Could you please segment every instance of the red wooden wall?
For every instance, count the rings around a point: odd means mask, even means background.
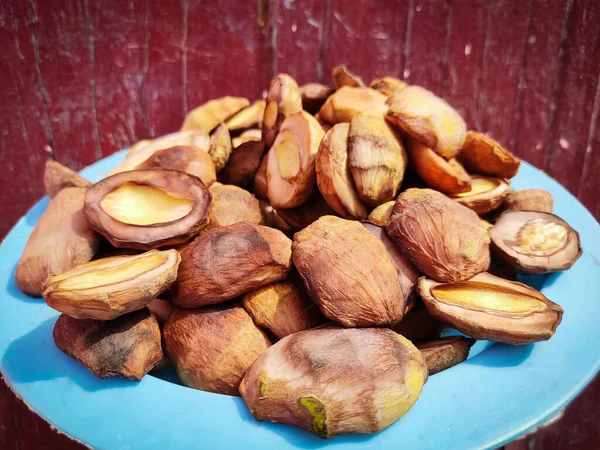
[[[41,175],[45,160],[52,157],[76,170],[141,139],[177,130],[187,110],[211,98],[229,94],[260,98],[274,73],[288,72],[301,83],[312,81],[330,83],[332,66],[343,62],[367,81],[379,75],[394,75],[433,90],[458,107],[471,127],[490,133],[523,158],[549,173],[580,199],[600,219],[600,2],[596,0],[238,0],[51,0],[0,0],[0,237],[4,235],[22,214],[43,194]],[[49,437],[38,429],[39,422],[0,387],[0,449],[67,448],[60,437]],[[588,403],[586,416],[600,422],[600,407]],[[547,439],[544,448],[557,448],[558,439]]]

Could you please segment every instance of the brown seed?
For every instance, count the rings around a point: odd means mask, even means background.
[[[239,389],[249,409],[256,419],[290,424],[303,428],[322,438],[327,438],[346,432],[373,433],[384,429],[405,414],[416,401],[427,379],[427,368],[419,351],[407,340],[388,329],[348,329],[327,327],[304,331],[287,336],[261,354],[245,375]]]
[[[253,184],[253,191],[257,198],[264,200],[268,200],[267,170],[268,159],[267,155],[263,155],[261,162],[258,169],[255,174]]]
[[[419,302],[415,307],[403,317],[402,321],[390,327],[395,332],[403,336],[413,342],[419,342],[431,339],[435,339],[439,338],[442,329],[444,325],[430,314],[422,302]],[[416,292],[416,283],[414,289]]]
[[[308,296],[300,280],[292,280],[278,282],[244,295],[242,302],[244,308],[252,318],[255,323],[273,333],[278,339],[294,333],[315,327],[324,322],[324,318],[317,307]]]
[[[368,205],[374,207],[393,199],[398,194],[407,164],[407,156],[399,136],[386,121],[383,114],[375,111],[366,111],[352,118],[349,129],[348,140],[348,166],[356,186],[357,193],[363,202]]]
[[[314,116],[315,118],[319,123],[325,132],[329,131],[333,126],[333,125],[327,122],[317,113]]]
[[[278,215],[294,230],[298,231],[306,227],[317,220],[321,217],[331,215],[336,215],[335,211],[331,208],[318,191],[316,191],[309,199],[307,202],[302,205],[295,208],[287,209],[281,209],[277,211]]]
[[[390,107],[386,117],[395,125],[427,146],[446,159],[451,159],[457,155],[465,140],[466,132],[466,125],[460,114],[442,99],[431,92],[419,86],[409,86],[395,94],[389,101]]]
[[[247,98],[225,96],[221,98],[215,99],[207,102],[199,106],[188,112],[182,125],[180,131],[195,130],[199,129],[208,134],[216,127],[244,108],[248,107],[250,103]]]
[[[429,148],[424,144],[409,136],[406,140],[408,153],[411,164],[415,171],[425,182],[429,186],[446,194],[455,194],[463,192],[468,192],[471,188],[471,178],[462,166],[454,159],[448,161]]]
[[[561,320],[563,312],[562,308],[534,289],[521,283],[509,281],[483,272],[467,281],[451,283],[439,283],[423,277],[418,282],[418,292],[432,315],[438,319],[475,339],[488,340],[512,344],[525,344],[549,339],[554,333]]]
[[[172,289],[172,302],[178,306],[186,308],[193,308],[225,301],[285,278],[291,267],[291,241],[281,231],[243,221],[229,226],[213,229],[201,235],[187,248],[178,272],[178,277]]]
[[[209,224],[206,230],[230,225],[234,223],[245,221],[256,224],[262,224],[262,217],[258,200],[251,194],[245,190],[233,185],[222,185],[210,190],[213,198],[209,214]]]
[[[376,90],[369,88],[356,88],[344,86],[338,90],[328,98],[319,111],[320,118],[331,124],[334,124],[351,121],[353,117],[367,110],[375,110],[384,113],[389,109],[385,102],[387,98]]]
[[[451,198],[474,211],[478,214],[485,214],[499,207],[510,193],[512,189],[509,183],[503,179],[478,176],[471,177],[471,190],[467,192],[452,195]]]
[[[324,135],[324,131],[315,118],[304,111],[290,115],[282,124],[278,135],[267,155],[268,160],[266,171],[269,203],[276,209],[282,209],[293,208],[301,205],[309,199],[313,192],[316,184],[315,161],[320,143]]]
[[[178,146],[165,149],[158,150],[140,164],[133,169],[138,170],[163,169],[177,170],[197,176],[208,187],[212,185],[216,180],[216,172],[214,163],[210,155],[206,152],[198,147],[192,146]]]
[[[144,140],[132,145],[123,162],[109,173],[108,176],[125,171],[133,170],[157,151],[180,146],[187,147],[189,146],[198,148],[208,153],[210,148],[209,135],[201,130],[189,130],[191,131],[178,132],[151,140]]]
[[[505,149],[496,141],[484,134],[472,131],[468,131],[466,139],[460,151],[459,159],[470,172],[500,178],[513,178],[517,173],[520,166],[520,160]]]
[[[110,321],[104,321],[89,319],[79,320],[63,314],[59,317],[54,327],[53,335],[56,346],[63,352],[83,365],[98,377],[105,378],[115,376],[138,381],[151,370],[163,363],[164,359],[158,322],[148,309],[144,308]]]
[[[332,74],[334,82],[336,89],[346,86],[351,87],[365,87],[365,83],[361,78],[354,74],[349,71],[344,65],[334,67]]]
[[[459,364],[468,358],[469,350],[475,342],[475,340],[459,336],[451,336],[432,341],[426,342],[416,346],[422,354],[428,369],[429,375],[435,374]]]
[[[249,129],[241,133],[239,137],[232,138],[232,145],[234,149],[238,148],[242,144],[249,141],[262,141],[262,130],[257,128],[256,129],[252,128],[254,129]]]
[[[266,104],[263,122],[263,129],[262,138],[267,148],[270,148],[273,144],[285,119],[296,113],[302,111],[302,98],[300,90],[295,80],[290,76],[286,74],[278,74],[272,81],[267,95]]]
[[[261,99],[256,101],[247,107],[235,114],[225,122],[226,127],[231,131],[245,130],[252,128],[261,128],[266,105],[266,101]]]
[[[346,220],[331,216],[325,216],[294,235],[293,252],[294,264],[303,280],[308,293],[328,318],[349,327],[361,327],[394,323],[400,321],[406,306],[405,295],[400,284],[397,271],[382,243],[370,234],[359,222]]]
[[[527,189],[510,193],[503,202],[502,206],[502,210],[507,211],[520,210],[537,211],[541,212],[552,213],[554,202],[552,194],[547,191],[539,189]]]
[[[405,89],[408,85],[407,83],[394,77],[386,76],[384,77],[375,79],[371,82],[369,86],[374,89],[380,92],[387,97],[390,97],[395,94]]]
[[[52,198],[56,196],[62,189],[69,187],[74,187],[85,188],[90,187],[92,183],[67,167],[54,160],[48,160],[45,165],[44,178],[44,185],[47,195]]]
[[[80,264],[90,261],[99,245],[99,236],[90,227],[82,211],[84,203],[85,189],[74,187],[70,187],[62,190],[52,199],[48,207],[35,226],[27,242],[16,269],[15,280],[18,287],[26,294],[32,296],[41,296],[42,286],[48,276],[52,274],[60,274]]]
[[[364,219],[367,214],[367,208],[361,201],[356,190],[356,187],[348,166],[348,154],[347,147],[349,124],[343,123],[336,125],[329,131],[325,135],[321,142],[315,164],[317,182],[320,192],[331,207],[341,216],[348,219]]]
[[[372,210],[367,218],[367,220],[373,224],[378,226],[385,227],[390,218],[395,204],[395,200],[391,200],[378,206]]]
[[[133,311],[141,309],[163,292],[174,282],[177,276],[177,269],[181,260],[179,253],[175,249],[165,251],[151,250],[140,255],[118,256],[97,260],[80,265],[59,275],[50,275],[44,286],[43,296],[48,306],[72,317],[82,319],[110,320]]]
[[[489,245],[490,239],[488,233],[475,212],[457,203],[440,193],[429,189],[409,189],[398,196],[392,215],[386,228],[388,234],[420,272],[436,280],[447,282],[464,280],[486,270],[490,264]]]
[[[377,226],[370,223],[362,222],[362,225],[377,239],[382,243],[390,259],[397,271],[400,284],[406,300],[405,314],[412,310],[416,303],[415,286],[419,277],[419,273],[408,259],[402,254],[400,250],[387,235],[384,227]]]
[[[250,316],[238,305],[218,305],[220,306],[189,310],[174,308],[164,328],[165,351],[176,369],[179,377],[183,384],[191,388],[228,395],[239,395],[238,387],[245,373],[259,355],[265,351],[270,345],[269,339],[253,322]]]
[[[279,215],[277,211],[267,202],[260,200],[259,203],[261,208],[261,212],[263,219],[263,223],[267,226],[278,229],[285,233],[290,233],[292,229]]]
[[[225,184],[231,184],[236,185],[244,189],[251,189],[255,175],[258,170],[265,151],[265,147],[264,142],[252,140],[244,143],[237,147],[233,152],[226,167],[223,171],[222,180]]]
[[[207,224],[211,195],[209,191],[199,178],[179,171],[160,169],[123,172],[109,177],[97,183],[86,191],[84,211],[90,225],[104,236],[116,247],[136,248],[144,250],[183,243],[203,229]]]
[[[210,137],[210,148],[209,153],[214,163],[216,172],[220,172],[227,164],[232,152],[232,143],[229,130],[225,124],[221,123],[213,132]]]
[[[327,86],[317,83],[309,83],[300,87],[300,91],[302,96],[302,103],[303,109],[311,114],[316,114],[325,101],[334,91],[334,90]]]
[[[492,253],[504,266],[518,273],[533,274],[560,271],[569,269],[581,257],[582,251],[578,233],[566,222],[561,218],[553,214],[533,211],[507,211],[502,214],[489,232],[492,243]]]
[[[150,311],[156,318],[159,322],[164,324],[167,320],[173,308],[172,303],[168,300],[158,298],[154,298],[147,306]]]

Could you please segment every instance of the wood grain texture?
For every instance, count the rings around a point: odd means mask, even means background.
[[[42,176],[44,163],[51,154],[44,151],[44,145],[52,142],[52,137],[40,71],[37,42],[35,38],[33,18],[27,3],[2,1],[0,7],[0,45],[2,49],[0,53],[1,80],[0,101],[0,188],[0,237],[4,236],[20,216],[24,214],[42,194]]]
[[[14,395],[10,392],[1,375],[0,376],[0,449],[7,450],[20,450],[20,444],[14,419]]]
[[[273,74],[284,72],[289,74],[300,84],[324,80],[326,84],[332,85],[329,72],[323,79],[322,54],[325,36],[326,14],[328,10],[328,0],[310,0],[278,1],[270,0],[269,5],[273,59]]]
[[[403,58],[403,44],[408,23],[410,1],[356,0],[350,4],[343,0],[327,0],[332,3],[329,8],[323,54],[323,83],[333,85],[332,70],[336,65],[344,64],[354,73],[362,77],[366,84],[378,76],[390,75],[402,78]]]

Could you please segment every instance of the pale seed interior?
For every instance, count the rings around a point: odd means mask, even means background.
[[[275,151],[277,158],[280,176],[285,179],[290,179],[296,176],[300,169],[300,151],[296,137],[293,132],[287,129],[283,129],[279,134]]]
[[[185,198],[176,198],[163,190],[156,187],[127,182],[106,195],[101,202],[102,209],[113,218],[121,222],[133,225],[147,225],[170,222],[182,218],[191,212],[193,205],[193,201]]]
[[[456,283],[444,284],[433,287],[431,292],[435,299],[442,302],[471,309],[494,310],[507,313],[527,313],[546,310],[545,303],[535,297],[522,292],[518,292],[509,288],[481,282],[458,282]]]
[[[562,224],[543,218],[538,218],[527,221],[519,230],[517,236],[516,245],[511,245],[516,250],[530,256],[548,256],[553,254],[566,245],[568,233],[568,231]]]
[[[495,188],[498,186],[498,182],[485,178],[478,178],[474,177],[471,181],[471,189],[470,191],[453,195],[453,197],[459,197],[459,198],[472,196],[493,190]]]
[[[77,290],[94,288],[104,286],[113,285],[125,281],[137,278],[155,269],[165,263],[168,258],[168,254],[161,252],[150,252],[140,257],[128,260],[116,265],[88,271],[84,272],[72,277],[67,278],[57,284],[56,290]]]

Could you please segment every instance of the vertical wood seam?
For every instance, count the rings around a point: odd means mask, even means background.
[[[187,94],[188,87],[187,86],[187,46],[188,24],[188,5],[187,0],[181,0],[180,4],[182,13],[182,37],[180,43],[181,50],[182,54],[182,92],[183,90],[182,100],[183,116],[185,117],[188,111]]]
[[[528,43],[532,25],[534,12],[534,0],[530,0],[528,19],[525,36],[524,36],[522,60],[520,72],[520,77],[518,85],[514,123],[514,133],[511,140],[510,147],[512,152],[516,147],[520,128],[518,125],[522,118],[523,100],[523,91],[525,83],[525,75],[527,64],[527,60],[529,52],[528,49]]]
[[[11,412],[13,427],[15,431],[15,437],[18,450],[22,450],[22,446],[20,438],[20,430],[17,417],[15,401],[19,401],[14,393],[9,386],[8,393],[9,399],[10,405],[9,405]],[[0,379],[0,382],[5,382],[8,387],[8,383],[4,380]]]
[[[142,64],[142,69],[140,77],[139,96],[139,100],[141,112],[142,125],[144,129],[145,134],[144,138],[149,136],[154,138],[154,131],[150,130],[144,93],[145,85],[149,69],[149,51],[150,29],[150,4],[149,0],[146,0],[145,4],[146,10],[145,19],[144,54]],[[140,135],[135,137],[139,139]]]
[[[329,36],[330,16],[331,16],[332,2],[331,0],[326,0],[326,4],[325,11],[319,34],[319,55],[317,63],[317,83],[323,83],[324,74],[323,73],[323,65],[325,58],[325,43]]]
[[[447,0],[446,2],[447,8],[446,33],[444,41],[444,46],[442,56],[442,77],[439,95],[443,98],[445,94],[446,84],[447,86],[446,80],[449,74],[449,58],[450,38],[452,30],[453,16],[453,0]]]
[[[549,146],[556,121],[556,113],[558,109],[558,103],[563,80],[565,61],[565,48],[567,43],[568,33],[571,25],[573,14],[573,8],[574,0],[568,0],[561,35],[559,50],[557,76],[553,88],[552,101],[549,125],[544,143],[545,152],[544,153],[544,162],[542,170],[547,171],[550,162],[554,153],[554,146]]]
[[[481,132],[486,132],[482,128],[482,117],[481,113],[482,107],[482,91],[481,87],[486,75],[487,62],[487,58],[489,50],[489,44],[491,29],[490,19],[491,13],[492,4],[488,2],[487,6],[486,25],[486,30],[483,47],[482,66],[478,81],[478,94],[477,105],[476,126],[477,130]]]
[[[28,0],[27,7],[30,23],[29,23],[32,33],[32,40],[36,65],[36,69],[39,80],[39,86],[41,91],[43,104],[47,122],[44,126],[46,130],[46,138],[54,152],[54,144],[49,109],[48,94],[45,86],[41,64],[41,58],[39,50],[39,44],[35,24],[37,20],[36,13],[36,6],[33,0]],[[52,157],[54,157],[54,153],[52,153]]]
[[[406,78],[406,72],[410,70],[409,67],[408,60],[410,53],[410,49],[412,30],[412,22],[414,14],[414,0],[409,0],[409,9],[407,19],[407,23],[405,32],[405,36],[402,53],[403,53],[403,62],[400,77],[400,79],[405,80]]]
[[[273,7],[268,7],[268,13],[270,28],[270,47],[271,51],[270,56],[270,81],[275,77],[277,40],[277,23],[276,19],[277,7],[278,2],[274,2],[270,5],[276,5]]]
[[[588,135],[586,142],[586,147],[584,155],[584,159],[581,177],[580,178],[580,184],[577,193],[577,197],[580,198],[588,174],[592,152],[592,141],[596,132],[596,125],[600,108],[600,72],[598,78],[596,92],[590,121],[590,125]],[[596,211],[592,211],[592,214],[596,215]],[[597,40],[600,40],[599,36]]]
[[[95,58],[95,40],[93,34],[93,29],[89,8],[88,0],[80,0],[82,9],[84,15],[85,23],[88,35],[88,53],[91,63],[92,106],[92,116],[94,127],[94,134],[95,146],[94,153],[95,159],[100,159],[102,156],[102,151],[100,143],[100,138],[99,127],[97,117],[97,98],[96,81]]]

